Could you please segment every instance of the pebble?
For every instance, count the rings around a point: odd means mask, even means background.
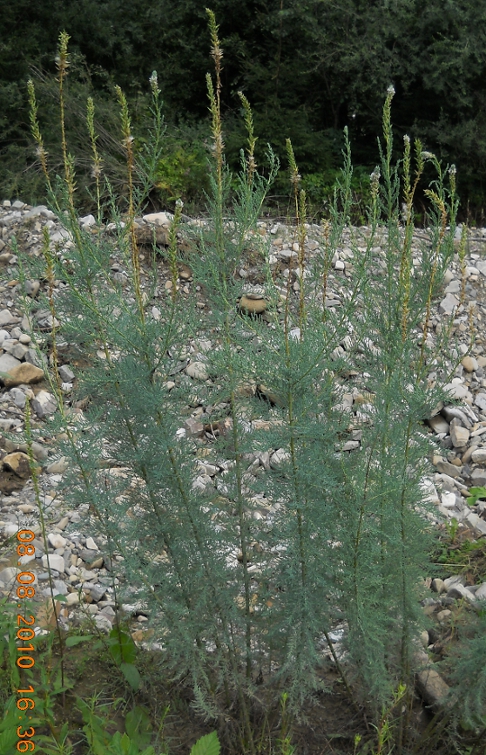
[[[458,308],[461,285],[459,265],[454,260],[446,274],[446,287],[431,316],[438,334],[447,315],[455,312],[458,367],[448,387],[459,406],[441,405],[427,421],[431,436],[439,448],[434,457],[435,473],[426,482],[427,495],[436,508],[438,522],[453,516],[480,537],[486,533],[486,507],[469,507],[465,500],[469,486],[486,483],[486,435],[486,390],[486,358],[483,341],[486,281],[486,262],[479,258],[485,240],[479,231],[470,235],[470,256],[466,259],[467,296],[477,302],[476,323],[478,336],[471,350],[466,315]],[[26,245],[36,257],[42,245],[42,226],[50,222],[51,240],[61,246],[70,243],[69,234],[61,227],[55,214],[42,205],[30,207],[20,201],[0,206],[2,276],[5,270],[7,285],[0,286],[0,373],[8,373],[0,382],[0,443],[2,450],[2,468],[26,472],[19,476],[20,489],[10,495],[0,494],[3,537],[13,537],[23,525],[41,533],[30,476],[25,470],[27,447],[1,434],[23,429],[26,400],[30,397],[34,420],[40,427],[59,411],[56,398],[46,386],[44,372],[32,343],[48,336],[53,323],[49,309],[39,309],[30,323],[19,308],[18,262],[10,247],[10,238],[29,219],[35,217],[38,231],[27,225],[28,237]],[[40,540],[36,540],[36,558],[24,556],[21,563],[31,563],[39,581],[48,565],[63,578],[54,580],[57,593],[65,595],[70,622],[74,620],[81,599],[102,631],[110,631],[116,616],[109,570],[111,561],[100,538],[94,539],[88,529],[88,506],[70,512],[54,488],[68,469],[68,462],[54,445],[39,438],[31,444],[33,455],[40,466],[48,528],[48,554]],[[294,291],[300,291],[300,270],[295,267],[300,247],[286,224],[260,221],[258,237],[272,239],[271,275],[283,268],[280,303],[270,305],[265,286],[253,284],[253,270],[240,262],[239,298],[235,298],[234,312],[247,323],[245,338],[255,338],[254,328],[270,324],[274,311],[281,312],[287,289],[286,274]],[[195,389],[210,378],[206,357],[215,349],[219,334],[205,334],[184,345],[186,355],[178,357],[165,385],[167,391],[179,388],[183,379]],[[194,487],[231,511],[233,506],[224,473],[233,466],[231,461],[201,455],[194,471]],[[362,434],[359,423],[373,409],[372,396],[348,383],[343,386],[342,409],[355,425],[336,452],[360,454]],[[333,259],[328,282],[326,308],[331,312],[345,303],[345,290],[341,287],[353,265],[353,247],[350,230],[346,229],[342,247]],[[176,436],[196,445],[206,443],[208,435],[230,439],[229,427],[210,428],[204,405],[195,396]],[[291,457],[284,448],[265,446],[246,463],[243,483],[248,489],[260,475],[283,474]],[[268,375],[262,374],[255,380],[249,370],[248,379],[235,388],[235,395],[255,403],[265,402],[265,410],[281,410],[286,404]],[[486,582],[471,590],[462,581],[431,579],[431,588],[444,600],[486,601]],[[173,216],[164,212],[147,214],[136,226],[142,243],[164,245]],[[65,402],[76,383],[77,367],[64,355],[57,372],[66,394]],[[260,495],[250,514],[268,525],[279,504]],[[262,439],[269,430],[277,428],[279,420],[250,416],[245,427]],[[316,225],[307,226],[306,256],[309,261],[322,247],[322,228]],[[192,270],[186,265],[179,266],[179,279],[186,295],[202,298],[202,292],[193,283]],[[26,281],[26,294],[33,299],[46,293],[46,281],[35,279]],[[354,346],[355,336],[351,331],[339,345],[335,356],[342,360]],[[438,613],[436,601],[426,607],[438,621],[448,622],[452,609],[443,607]],[[147,307],[154,320],[160,321],[165,312],[160,299]],[[91,234],[97,225],[93,215],[78,219],[83,229]],[[0,571],[1,584],[15,579],[17,568],[11,566]],[[293,322],[289,332],[292,348],[299,346],[301,331]],[[438,698],[445,688],[438,682],[427,691],[430,699]],[[113,261],[113,273],[127,279],[119,258]],[[198,300],[201,319],[208,304]],[[18,454],[15,464],[8,461],[8,455]],[[366,347],[379,354],[370,339]],[[303,271],[306,288],[311,283]],[[121,556],[115,556],[114,563],[123,561]],[[436,332],[430,331],[431,345]],[[426,671],[421,682],[426,684]],[[198,445],[198,451],[208,450]]]

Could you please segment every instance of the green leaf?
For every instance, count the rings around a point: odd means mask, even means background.
[[[135,644],[131,637],[126,633],[115,628],[111,630],[109,637],[110,652],[113,658],[118,665],[122,663],[131,664],[135,660],[137,649]]]
[[[216,730],[214,731],[209,734],[202,737],[197,741],[191,749],[190,755],[219,755],[220,751],[220,745]]]
[[[482,486],[477,486],[475,487],[471,487],[469,491],[472,494],[466,499],[469,506],[473,506],[476,504],[477,500],[482,498],[486,498],[486,487]]]
[[[73,647],[83,642],[91,641],[90,640],[94,637],[90,635],[87,636],[71,636],[66,639],[66,647]]]
[[[144,707],[140,706],[135,706],[127,715],[125,719],[125,728],[127,733],[132,740],[136,740],[140,747],[146,747],[150,741],[150,733],[152,728],[149,715]]]
[[[132,688],[132,689],[136,690],[140,688],[141,679],[140,675],[137,669],[133,664],[121,663],[120,668],[125,678]]]

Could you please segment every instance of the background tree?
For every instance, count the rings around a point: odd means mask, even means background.
[[[486,161],[486,5],[468,0],[241,0],[237,13],[231,0],[213,0],[211,5],[219,24],[224,54],[222,76],[227,159],[236,165],[242,136],[238,91],[243,91],[252,104],[258,141],[256,155],[260,162],[267,142],[284,158],[286,138],[291,138],[310,198],[320,203],[325,199],[341,161],[342,129],[348,125],[356,164],[366,177],[377,162],[376,140],[381,104],[387,86],[392,82],[397,92],[393,116],[397,134],[419,137],[446,162],[457,163],[461,198],[480,219],[486,188],[482,177]],[[197,203],[196,188],[205,169],[204,142],[208,140],[205,75],[210,66],[209,41],[205,24],[207,0],[158,0],[154,4],[144,0],[67,0],[61,4],[49,1],[33,8],[24,0],[13,5],[2,2],[3,39],[0,48],[0,185],[5,196],[19,195],[33,200],[40,190],[34,178],[27,126],[25,80],[32,69],[52,78],[55,71],[52,51],[61,28],[70,33],[72,62],[71,88],[93,96],[108,124],[112,89],[116,83],[126,92],[134,118],[142,121],[147,107],[146,83],[153,69],[158,71],[168,129],[168,152],[154,201],[169,205],[177,193]],[[57,133],[48,111],[43,113],[46,135],[51,134],[50,152],[56,154]],[[77,157],[81,168],[84,160],[80,135]],[[277,182],[276,193],[286,192]]]

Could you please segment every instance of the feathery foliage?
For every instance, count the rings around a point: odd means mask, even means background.
[[[429,377],[432,364],[445,383],[440,361],[446,331],[438,343],[430,338],[430,307],[452,255],[457,205],[454,168],[446,170],[416,142],[413,167],[410,140],[405,139],[403,158],[394,164],[390,88],[383,109],[383,141],[379,143],[380,164],[372,174],[367,231],[349,228],[353,168],[347,132],[342,173],[336,184],[330,219],[324,226],[322,252],[308,259],[306,243],[306,198],[290,141],[287,146],[296,213],[297,275],[284,286],[272,273],[269,243],[255,231],[259,213],[278,170],[278,162],[269,146],[267,176],[258,171],[251,106],[241,94],[248,137],[238,176],[232,177],[225,161],[220,101],[222,56],[214,14],[208,10],[215,78],[206,78],[213,137],[207,200],[210,220],[189,226],[193,283],[202,287],[209,303],[203,314],[180,290],[178,272],[182,204],[177,205],[166,252],[153,248],[149,265],[142,265],[135,220],[143,210],[147,194],[136,190],[132,175],[142,169],[148,191],[161,154],[163,121],[156,75],[151,76],[154,153],[136,154],[126,99],[119,88],[122,142],[127,157],[128,213],[119,215],[115,196],[97,212],[100,219],[109,213],[126,274],[112,277],[113,239],[106,228],[92,233],[80,228],[74,208],[75,179],[66,146],[64,178],[48,182],[50,202],[65,225],[69,240],[58,248],[45,236],[44,252],[49,279],[63,281],[46,303],[62,324],[62,338],[83,348],[91,364],[79,374],[78,397],[89,400],[83,415],[61,410],[59,422],[67,435],[62,453],[75,460],[64,486],[72,503],[89,503],[91,514],[121,557],[121,600],[149,607],[165,674],[192,683],[195,711],[219,724],[244,752],[257,753],[254,711],[277,706],[284,693],[289,716],[302,716],[304,703],[323,686],[321,670],[334,663],[356,705],[363,702],[379,717],[383,709],[412,694],[414,647],[421,620],[418,601],[431,547],[423,482],[431,443],[420,427],[445,394]],[[263,316],[252,315],[242,306],[243,284],[236,272],[249,242],[261,255],[267,308]],[[427,161],[435,168],[427,237],[412,255],[413,197]],[[189,403],[213,437],[209,458],[226,470],[214,487],[201,473],[207,453],[206,445],[180,428]],[[351,234],[350,260],[340,281],[339,307],[329,306],[331,267],[346,230]],[[110,185],[103,185],[91,101],[87,121],[92,148],[97,200],[110,194]],[[279,449],[278,457],[264,474],[251,474],[255,457],[271,449]],[[180,370],[189,357],[200,364],[195,381]],[[31,85],[32,129],[40,151],[42,146]],[[170,272],[171,286],[160,288],[160,253]],[[59,335],[52,326],[52,363],[58,365]],[[230,182],[236,186],[234,204],[227,205]],[[479,677],[474,693],[484,698],[484,683]],[[52,389],[63,406],[61,387],[53,380]],[[359,440],[359,450],[348,452],[345,443]],[[67,72],[67,46],[59,59]]]

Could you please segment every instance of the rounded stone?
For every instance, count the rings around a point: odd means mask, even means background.
[[[25,479],[29,477],[31,473],[29,459],[28,455],[27,455],[22,452],[18,451],[5,456],[3,460],[3,467],[15,473],[19,477]]]
[[[465,356],[462,360],[462,365],[466,372],[473,372],[477,370],[479,366],[477,360],[473,357],[469,356]]]
[[[473,462],[476,463],[482,463],[486,462],[486,447],[482,447],[484,448],[478,448],[472,452],[471,457]]]
[[[201,362],[192,362],[186,366],[185,371],[187,375],[195,379],[203,380],[207,380],[208,378],[207,368],[205,364]]]
[[[240,298],[239,304],[239,308],[248,313],[258,314],[264,312],[267,307],[267,302],[262,298],[255,299],[249,297],[252,295],[245,295]]]
[[[67,542],[65,538],[59,534],[55,533],[51,533],[48,535],[48,539],[50,543],[55,549],[59,548],[63,548],[66,544],[66,542]]]

